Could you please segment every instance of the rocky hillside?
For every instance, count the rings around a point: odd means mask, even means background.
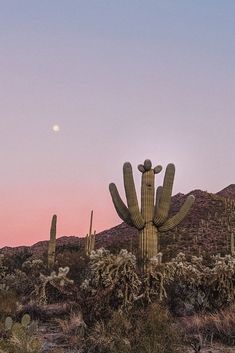
[[[180,251],[196,255],[217,254],[215,253],[225,254],[230,253],[231,235],[235,233],[235,184],[232,184],[215,194],[208,193],[200,190],[195,190],[190,193],[194,195],[196,200],[190,213],[182,223],[175,229],[161,235],[160,240],[160,246],[166,261]],[[117,226],[99,233],[96,238],[96,247],[98,248],[103,246],[117,252],[120,248],[126,248],[135,252],[137,248],[137,231],[133,228],[124,223]],[[47,241],[41,241],[30,247],[17,247],[15,248],[5,247],[0,250],[3,253],[11,255],[24,251],[28,251],[34,255],[39,256],[47,250]],[[57,251],[61,251],[65,248],[78,249],[82,249],[85,239],[73,236],[63,236],[58,239],[57,244]],[[187,195],[180,193],[173,196],[171,214],[175,213],[186,199]]]

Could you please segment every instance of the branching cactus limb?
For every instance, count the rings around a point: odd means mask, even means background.
[[[69,279],[67,275],[70,269],[69,267],[63,267],[65,268],[60,267],[58,271],[58,275],[55,271],[52,271],[50,275],[48,276],[41,274],[40,275],[40,282],[42,282],[38,285],[35,285],[35,291],[36,299],[39,304],[46,304],[48,300],[47,289],[47,287],[48,283],[59,290],[60,292],[65,286],[70,285],[74,284],[73,280]]]
[[[127,207],[122,200],[119,194],[115,184],[111,183],[109,187],[112,199],[116,210],[121,219],[128,224],[133,226],[139,230],[139,247],[141,260],[145,263],[150,259],[156,257],[158,253],[158,233],[172,229],[182,221],[190,209],[194,201],[194,196],[190,194],[178,213],[169,219],[168,216],[170,208],[172,191],[175,171],[175,167],[173,164],[169,164],[166,169],[163,185],[157,188],[156,195],[156,200],[154,203],[155,189],[155,175],[162,171],[162,167],[160,166],[153,168],[150,160],[145,160],[144,164],[137,167],[142,174],[141,191],[141,208],[139,208],[134,182],[132,168],[129,162],[124,163],[123,170],[124,185],[127,202]]]
[[[161,232],[165,232],[174,228],[185,218],[192,206],[195,200],[195,198],[193,195],[189,195],[180,209],[179,212],[172,217],[168,219],[165,223],[158,228],[159,231]]]
[[[95,248],[95,240],[96,232],[95,230],[93,234],[92,232],[93,214],[93,209],[91,212],[90,223],[89,232],[86,236],[85,243],[85,252],[88,257]]]
[[[155,209],[154,222],[157,226],[163,224],[166,220],[168,218],[168,214],[170,209],[171,202],[171,198],[173,186],[175,172],[175,168],[174,164],[168,164],[165,174],[163,184],[163,188],[162,186],[160,198],[158,202],[158,206]]]
[[[54,267],[55,259],[56,240],[56,234],[57,216],[55,215],[53,215],[51,223],[50,234],[50,238],[48,246],[48,268],[51,269]]]

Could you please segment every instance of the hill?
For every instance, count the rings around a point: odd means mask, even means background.
[[[235,184],[232,184],[215,194],[209,193],[205,191],[195,190],[189,193],[194,195],[196,199],[191,211],[182,223],[172,231],[160,235],[160,249],[164,255],[164,259],[167,260],[174,256],[181,251],[189,254],[198,255],[215,254],[219,253],[223,255],[230,253],[231,233],[235,234]],[[136,252],[138,242],[136,229],[131,227],[122,222],[120,225],[98,233],[96,239],[96,248],[105,247],[113,251],[117,251],[123,248]],[[1,248],[0,252],[9,255],[13,255],[22,252],[28,252],[36,256],[42,255],[47,249],[47,241],[41,241],[31,246],[24,246],[12,248],[8,247]],[[84,245],[84,238],[73,236],[63,236],[57,239],[57,251],[59,252],[65,249],[81,249]],[[188,194],[179,193],[172,197],[172,201],[171,214],[174,214],[182,205]]]

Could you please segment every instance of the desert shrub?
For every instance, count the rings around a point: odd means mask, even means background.
[[[168,311],[157,304],[151,304],[146,308],[140,310],[134,318],[135,328],[132,339],[132,353],[147,353],[151,352],[158,353],[174,353],[178,352],[181,353],[185,352],[183,345],[183,335],[180,329],[174,322],[171,316]]]
[[[4,262],[5,259],[4,254],[0,254],[0,281],[2,281],[2,280],[5,276],[8,271],[8,269],[5,263]]]
[[[61,329],[70,347],[74,349],[74,348],[78,348],[82,346],[83,345],[86,328],[87,327],[84,321],[83,322],[83,317],[81,311],[72,311],[68,317],[64,319],[56,319],[55,322],[57,322]]]
[[[182,346],[182,336],[178,327],[175,327],[169,313],[158,305],[155,304],[150,306],[146,309],[133,309],[127,314],[120,312],[114,312],[110,320],[106,322],[103,320],[97,322],[89,332],[85,342],[85,352],[93,353],[117,353],[121,352],[126,353],[174,353],[178,352],[183,353],[184,349]]]
[[[84,253],[84,245],[80,244],[82,243],[75,244],[71,243],[67,243],[67,244],[58,245],[56,248],[56,253],[59,254],[67,251],[72,252],[77,252],[75,253],[83,251]],[[46,255],[47,257],[47,252]]]
[[[11,273],[7,274],[4,279],[4,283],[11,289],[16,292],[17,295],[21,297],[30,295],[30,294],[34,288],[34,283],[36,279],[37,278],[31,277],[30,277],[24,272],[18,269],[16,269]]]
[[[23,315],[28,314],[29,314],[32,320],[37,321],[42,321],[46,319],[45,311],[43,310],[42,306],[38,305],[35,301],[32,300],[26,304],[18,306],[18,309],[15,316],[17,320],[21,320],[19,319],[22,318]]]
[[[216,311],[218,312],[201,315],[195,315],[191,317],[186,317],[181,320],[185,333],[189,336],[200,336],[204,338],[204,341],[211,343],[213,339],[219,340],[226,344],[235,345],[235,304],[223,310]]]
[[[88,258],[84,255],[84,251],[78,251],[64,250],[64,251],[56,255],[55,269],[57,269],[60,267],[69,267],[70,269],[70,278],[73,279],[75,284],[79,284],[80,285],[84,279],[86,275],[88,264],[89,258]]]
[[[4,264],[8,269],[8,270],[10,273],[14,271],[16,269],[20,269],[22,268],[22,264],[32,256],[32,254],[30,250],[26,248],[14,254],[9,256],[9,255],[4,257]]]
[[[131,344],[130,339],[132,326],[130,321],[124,313],[118,312],[114,312],[110,320],[106,322],[103,320],[98,321],[91,330],[90,330],[84,343],[84,351],[88,353],[117,353],[121,352],[126,353],[131,353]]]
[[[27,273],[18,268],[11,268],[12,264],[8,268],[7,263],[9,262],[9,258],[1,254],[0,257],[0,291],[10,289],[17,294],[17,296],[21,297],[29,295],[33,289],[37,277],[33,267],[29,268]],[[22,268],[28,269],[27,268],[24,264],[28,264],[35,263],[31,260],[28,260],[21,265],[21,269]],[[29,255],[28,253],[24,254],[19,258],[22,260]]]
[[[14,291],[10,289],[11,290],[4,291],[0,291],[0,318],[1,320],[5,319],[5,317],[9,315],[13,315],[16,311],[17,307],[17,303],[19,299],[19,298]]]
[[[47,271],[47,264],[40,259],[27,259],[22,265],[22,271],[26,273],[27,276],[34,279],[39,277],[41,273],[46,273]]]
[[[105,249],[109,250],[111,253],[117,255],[122,249],[126,249],[137,257],[139,251],[138,248],[138,237],[136,236],[129,236],[128,238],[124,237],[116,237],[112,236],[105,240]],[[101,245],[103,243],[102,241]],[[98,244],[98,239],[97,242]]]

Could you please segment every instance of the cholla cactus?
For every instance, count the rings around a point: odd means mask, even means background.
[[[66,286],[66,285],[73,284],[73,280],[72,280],[66,277],[69,271],[69,267],[65,267],[65,268],[60,267],[57,275],[55,271],[54,271],[48,276],[43,275],[42,273],[40,276],[41,284],[37,286],[36,284],[35,289],[37,299],[40,304],[46,304],[48,300],[46,292],[46,286],[49,284],[58,289],[59,290]]]
[[[51,269],[54,267],[55,259],[56,240],[56,230],[57,216],[55,215],[53,215],[51,223],[50,234],[50,238],[48,246],[48,268]]]
[[[229,255],[222,257],[219,255],[212,257],[213,263],[209,266],[204,265],[202,257],[193,256],[190,261],[186,259],[186,256],[181,252],[177,257],[170,262],[165,264],[164,271],[167,284],[174,288],[172,292],[173,297],[171,299],[176,299],[178,295],[184,303],[188,302],[197,309],[203,308],[213,310],[232,303],[235,299],[235,259]]]
[[[94,250],[95,246],[95,240],[96,232],[95,230],[93,234],[92,232],[92,228],[93,216],[93,209],[91,212],[90,223],[89,232],[86,236],[85,241],[85,250],[86,256],[90,256],[91,252]]]
[[[150,302],[154,299],[163,300],[167,300],[174,310],[177,305],[177,300],[180,300],[184,305],[188,305],[192,307],[196,310],[206,309],[213,310],[227,305],[235,300],[235,259],[230,256],[222,257],[218,256],[211,258],[211,266],[206,266],[203,257],[192,256],[190,260],[183,253],[179,253],[176,258],[167,263],[161,264],[154,262],[156,261],[151,259],[149,269],[146,273],[140,274],[136,268],[136,260],[135,256],[126,250],[122,250],[116,255],[112,254],[107,250],[102,248],[91,253],[90,260],[90,264],[87,275],[87,279],[82,283],[81,288],[86,309],[93,315],[101,317],[107,313],[108,308],[114,309],[122,309],[129,308],[135,304],[139,300],[145,303]]]
[[[156,199],[154,203],[155,193],[155,185],[154,176],[161,171],[162,167],[160,166],[153,168],[150,160],[145,160],[144,165],[139,165],[138,168],[142,174],[141,195],[141,211],[139,208],[133,176],[132,167],[129,162],[124,163],[123,170],[124,184],[128,208],[124,203],[121,198],[115,184],[111,183],[109,187],[113,202],[116,210],[121,219],[125,222],[139,230],[139,246],[142,260],[145,264],[151,258],[156,256],[158,252],[158,232],[165,232],[172,229],[180,223],[188,213],[194,201],[194,195],[189,195],[178,213],[172,217],[168,218],[170,207],[175,170],[175,166],[172,164],[168,164],[164,178],[163,187],[158,187],[156,193]]]
[[[141,286],[141,282],[136,272],[136,259],[134,255],[126,250],[122,250],[116,255],[111,254],[108,250],[103,248],[92,252],[90,256],[90,260],[89,277],[82,283],[81,288],[85,295],[85,296],[91,298],[94,305],[99,304],[99,298],[104,297],[116,298],[117,301],[121,307],[128,307],[132,305],[134,301],[138,298]]]
[[[230,303],[234,302],[235,298],[235,258],[227,254],[224,258],[218,255],[214,257],[215,263],[213,268],[210,274],[209,283],[214,286],[214,290],[219,292],[221,297],[225,303]]]

